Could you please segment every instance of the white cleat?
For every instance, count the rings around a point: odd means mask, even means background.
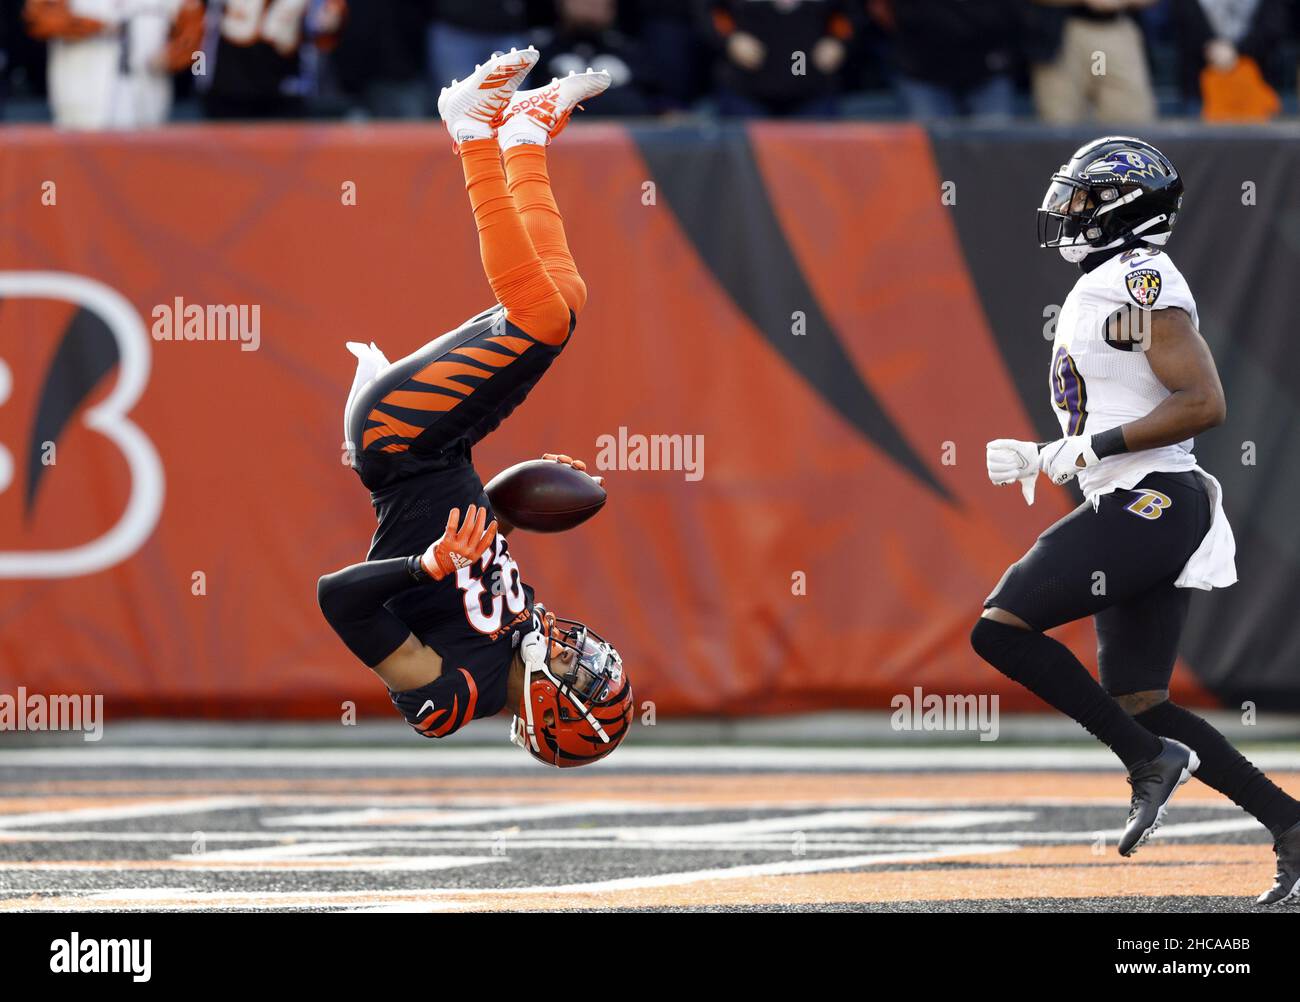
[[[519,85],[540,56],[534,46],[522,50],[512,49],[507,53],[497,53],[476,68],[474,73],[462,81],[454,81],[440,92],[437,111],[447,127],[456,149],[462,141],[492,137],[501,123],[507,108]]]
[[[545,133],[547,143],[563,130],[574,110],[581,107],[581,102],[599,95],[609,87],[611,79],[607,70],[596,71],[589,68],[583,73],[572,72],[566,77],[554,79],[545,87],[516,92],[510,101],[500,128],[504,146],[507,134],[525,127],[525,122],[539,128]]]

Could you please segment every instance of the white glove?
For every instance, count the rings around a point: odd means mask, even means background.
[[[1043,446],[1040,455],[1041,469],[1054,484],[1063,485],[1075,477],[1081,469],[1094,465],[1100,460],[1091,446],[1091,435],[1068,436]]]
[[[1039,452],[1036,443],[1010,439],[999,439],[988,442],[986,446],[986,461],[989,478],[993,484],[1001,486],[1019,481],[1026,504],[1033,505],[1036,481],[1039,471]]]

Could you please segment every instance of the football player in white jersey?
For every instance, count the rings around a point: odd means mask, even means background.
[[[170,114],[173,88],[172,73],[188,66],[192,53],[202,46],[203,7],[199,0],[27,0],[24,13],[32,37],[49,40],[47,80],[52,116],[57,126],[75,129],[132,129],[164,124]]]
[[[1198,330],[1197,306],[1181,274],[1163,249],[1182,208],[1183,182],[1172,163],[1151,144],[1129,137],[1106,137],[1086,144],[1053,176],[1039,212],[1040,246],[1053,248],[1083,271],[1060,311],[1049,371],[1050,396],[1063,436],[1047,445],[1001,438],[987,444],[988,473],[995,485],[1018,483],[1031,505],[1039,471],[1059,485],[1077,477],[1086,502],[1045,531],[1024,557],[1009,568],[989,598],[971,636],[973,648],[990,664],[1075,720],[1115,751],[1128,769],[1133,801],[1118,851],[1128,857],[1160,826],[1169,798],[1193,774],[1258,818],[1274,835],[1278,864],[1274,886],[1257,900],[1267,905],[1300,897],[1300,804],[1260,772],[1206,721],[1169,700],[1169,684],[1189,603],[1189,589],[1226,587],[1236,581],[1233,535],[1222,510],[1219,483],[1196,464],[1192,437],[1222,423],[1227,409],[1214,361]],[[1098,639],[1099,685],[1070,651],[1043,631],[1093,615]]]

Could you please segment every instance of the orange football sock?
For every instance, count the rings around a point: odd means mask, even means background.
[[[506,308],[511,322],[538,340],[548,344],[561,344],[569,333],[569,307],[534,246],[508,189],[496,138],[466,141],[459,148],[468,193],[478,229],[481,256],[484,270],[498,302]]]
[[[535,249],[569,307],[577,316],[586,303],[587,291],[568,247],[561,215],[554,197],[547,172],[546,147],[519,143],[503,153],[509,190]]]

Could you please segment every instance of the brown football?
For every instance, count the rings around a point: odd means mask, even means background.
[[[607,498],[606,490],[590,476],[562,463],[538,459],[523,462],[502,471],[487,484],[486,491],[493,510],[501,520],[521,529],[537,532],[559,532],[573,528],[595,515],[603,506]]]

